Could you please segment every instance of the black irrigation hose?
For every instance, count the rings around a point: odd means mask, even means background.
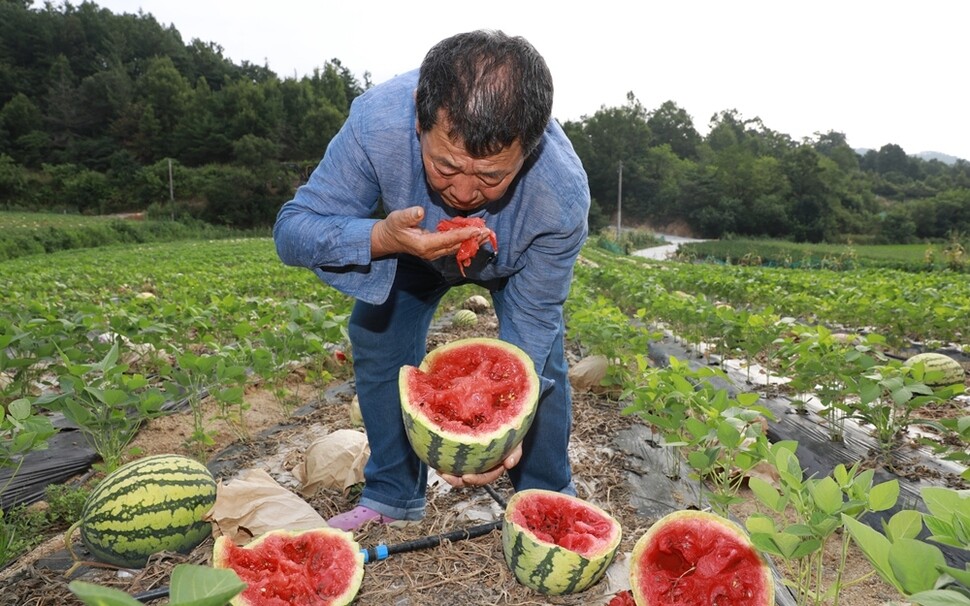
[[[507,508],[507,503],[505,499],[495,491],[496,490],[487,484],[483,486],[486,491],[496,502],[503,510]]]
[[[445,541],[458,541],[482,536],[502,527],[502,518],[492,522],[464,529],[458,529],[436,535],[429,536],[393,545],[385,545],[381,544],[369,549],[362,549],[365,564],[385,559],[394,554],[401,553],[434,547]],[[498,505],[504,510],[506,506],[506,500],[489,485],[482,486]]]
[[[169,596],[170,590],[169,586],[164,586],[133,595],[133,598],[141,602],[146,602],[151,601]]]
[[[464,529],[459,529],[436,535],[427,536],[422,538],[392,545],[381,545],[368,549],[362,549],[365,564],[385,559],[391,555],[439,546],[444,541],[455,541],[479,537],[489,533],[502,526],[502,520],[497,520],[492,522]]]
[[[480,537],[485,535],[502,526],[502,518],[492,522],[464,529],[454,530],[392,545],[378,545],[369,549],[361,549],[364,559],[364,563],[376,562],[387,558],[391,555],[435,547],[446,541],[456,541]],[[147,602],[169,596],[170,588],[166,586],[133,595],[134,599],[143,602]],[[483,485],[484,489],[503,510],[507,505],[505,499],[489,485]]]

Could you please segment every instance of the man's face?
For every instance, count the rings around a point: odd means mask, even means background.
[[[483,158],[473,158],[460,143],[452,142],[448,136],[448,123],[444,120],[440,120],[431,130],[420,134],[421,152],[427,181],[433,190],[440,194],[447,206],[463,211],[470,211],[502,197],[524,164],[522,148],[518,141],[494,155]]]

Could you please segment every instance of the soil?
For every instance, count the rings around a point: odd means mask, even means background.
[[[592,500],[619,519],[624,533],[619,555],[606,580],[580,595],[555,597],[541,595],[517,583],[503,560],[500,533],[494,531],[478,538],[444,543],[437,547],[403,553],[367,565],[364,581],[355,604],[385,604],[408,606],[470,604],[536,605],[545,604],[601,606],[626,585],[624,564],[635,542],[655,520],[643,518],[631,503],[631,491],[623,453],[616,448],[614,436],[642,420],[620,414],[620,404],[589,392],[575,392],[571,455],[579,496]],[[291,471],[302,461],[300,447],[331,431],[353,427],[349,410],[353,392],[349,368],[335,368],[336,381],[326,385],[309,385],[298,369],[290,376],[288,387],[298,395],[285,407],[267,386],[255,385],[247,392],[244,430],[216,418],[216,408],[209,408],[207,427],[215,431],[214,442],[204,454],[218,478],[226,482],[243,469],[261,468],[295,492],[299,486]],[[64,548],[63,528],[39,547],[0,572],[0,606],[77,606],[81,604],[66,587],[69,580],[78,579],[115,587],[135,595],[166,587],[172,567],[183,562],[210,564],[212,539],[206,541],[188,555],[165,553],[154,556],[143,570],[123,571],[97,566],[82,566],[70,578],[64,575],[71,562]],[[454,490],[439,482],[429,487],[427,516],[421,523],[401,529],[374,525],[365,528],[355,537],[363,547],[404,542],[494,520],[502,513],[493,496],[483,489]],[[191,413],[183,412],[150,421],[134,442],[143,455],[162,453],[197,454],[186,444],[193,428]],[[863,580],[842,590],[840,606],[871,606],[885,603],[899,596],[873,573]],[[495,336],[495,317],[483,312],[476,326],[456,329],[443,320],[430,338],[429,347],[465,336]],[[325,518],[354,506],[357,492],[323,489],[306,500]],[[868,561],[850,545],[843,577],[848,580],[864,577],[873,570]],[[754,498],[742,491],[745,501],[731,512],[741,520],[756,510]],[[512,490],[504,477],[494,484],[494,493],[507,499]],[[834,573],[840,545],[832,544],[826,569]],[[569,351],[573,363],[581,357],[578,351]],[[74,549],[84,551],[75,535]],[[149,603],[165,604],[165,599]]]

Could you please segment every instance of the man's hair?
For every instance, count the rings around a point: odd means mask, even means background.
[[[449,137],[462,143],[468,153],[479,158],[496,154],[518,139],[525,155],[530,154],[538,144],[551,116],[553,97],[552,77],[544,59],[526,39],[507,35],[500,31],[481,30],[455,35],[436,44],[427,54],[421,66],[416,96],[418,124],[423,133],[431,130],[439,120],[439,110],[443,110],[450,126]]]

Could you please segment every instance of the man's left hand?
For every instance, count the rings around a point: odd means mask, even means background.
[[[466,474],[461,477],[443,473],[439,475],[454,488],[462,488],[468,486],[475,487],[489,484],[497,479],[507,470],[512,468],[521,460],[522,454],[522,448],[520,443],[508,455],[501,464],[490,470],[476,474]]]

